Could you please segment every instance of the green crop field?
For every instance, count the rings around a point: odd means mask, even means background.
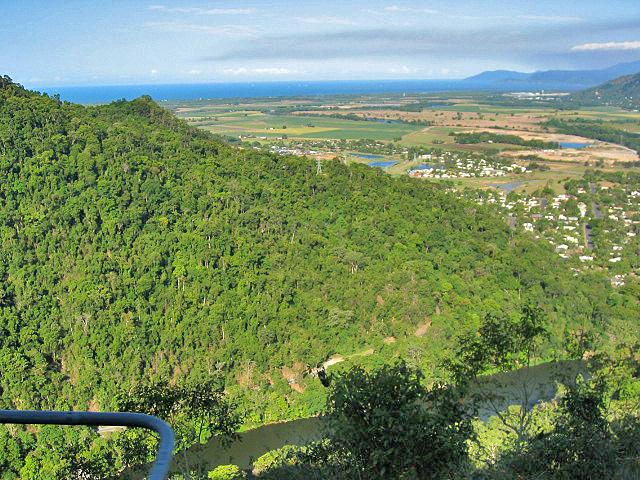
[[[230,135],[247,135],[277,137],[285,135],[298,138],[347,139],[355,139],[368,138],[376,140],[392,140],[417,131],[425,127],[406,124],[390,124],[381,122],[348,120],[329,117],[290,115],[273,115],[256,112],[244,112],[240,113],[227,113],[218,115],[216,120],[208,120],[196,123],[201,127],[214,133]]]

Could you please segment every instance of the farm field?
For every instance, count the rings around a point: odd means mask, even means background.
[[[640,117],[638,113],[610,107],[563,108],[561,95],[549,97],[540,102],[487,94],[457,94],[330,96],[304,98],[209,100],[166,102],[165,106],[191,124],[251,148],[268,149],[286,154],[310,156],[322,160],[337,158],[346,163],[372,163],[368,155],[377,155],[394,164],[385,168],[388,174],[405,175],[423,164],[422,157],[436,151],[455,152],[463,157],[488,156],[498,159],[498,163],[513,162],[524,167],[533,162],[539,168],[524,175],[518,174],[518,191],[526,191],[541,183],[549,183],[553,189],[561,189],[562,180],[581,177],[587,169],[595,167],[614,170],[623,164],[625,168],[635,168],[640,160],[636,151],[623,145],[556,131],[547,125],[550,120],[598,122],[626,132],[640,132]],[[481,177],[463,175],[456,184],[496,188],[490,175]],[[476,133],[496,135],[495,140],[467,143],[459,141],[458,135]],[[529,148],[527,141],[548,142],[567,146],[582,145],[586,148]]]
[[[230,112],[218,114],[213,120],[189,119],[190,122],[213,133],[224,135],[238,135],[274,138],[286,136],[290,138],[319,138],[326,139],[331,138],[348,139],[371,138],[382,140],[392,140],[416,131],[418,127],[400,124],[390,125],[372,121],[368,122],[310,116],[288,115],[275,115],[252,111]]]

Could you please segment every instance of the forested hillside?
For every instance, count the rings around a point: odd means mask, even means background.
[[[624,76],[610,81],[599,86],[573,94],[572,99],[581,103],[614,106],[632,110],[636,110],[640,108],[640,73]]]
[[[446,188],[410,178],[395,178],[370,167],[327,161],[318,175],[315,162],[232,147],[179,121],[148,98],[85,108],[25,90],[6,78],[0,81],[0,379],[2,408],[112,409],[117,395],[146,380],[171,382],[221,375],[230,393],[244,400],[247,412],[263,411],[277,404],[282,418],[301,414],[288,407],[306,401],[281,378],[281,369],[296,363],[313,367],[336,353],[353,353],[392,337],[399,340],[388,356],[402,356],[427,369],[458,333],[475,328],[487,312],[516,317],[526,302],[538,304],[549,318],[551,335],[546,341],[546,355],[579,355],[595,343],[637,334],[638,286],[632,278],[624,288],[613,290],[604,272],[576,274],[559,263],[552,249],[525,233],[512,231],[490,208],[456,199]],[[429,334],[416,338],[416,327],[429,321]]]

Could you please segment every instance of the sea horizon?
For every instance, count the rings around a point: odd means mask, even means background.
[[[463,79],[435,80],[426,79],[422,80],[350,80],[282,81],[227,82],[114,85],[56,86],[30,86],[29,88],[51,95],[59,95],[62,100],[85,104],[93,104],[106,103],[122,99],[131,100],[147,94],[158,101],[223,99],[230,98],[269,98],[337,95],[419,93],[433,93],[459,91],[511,91],[502,85],[483,82],[476,82]],[[540,86],[518,84],[515,90],[540,90]]]

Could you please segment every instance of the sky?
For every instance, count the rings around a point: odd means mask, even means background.
[[[640,59],[640,1],[636,0],[536,0],[456,0],[403,1],[355,0],[329,1],[292,0],[216,1],[194,0],[0,0],[0,72],[27,86],[104,85],[302,80],[377,79],[444,79],[463,78],[485,70],[504,69],[527,71],[550,69],[591,69]]]

